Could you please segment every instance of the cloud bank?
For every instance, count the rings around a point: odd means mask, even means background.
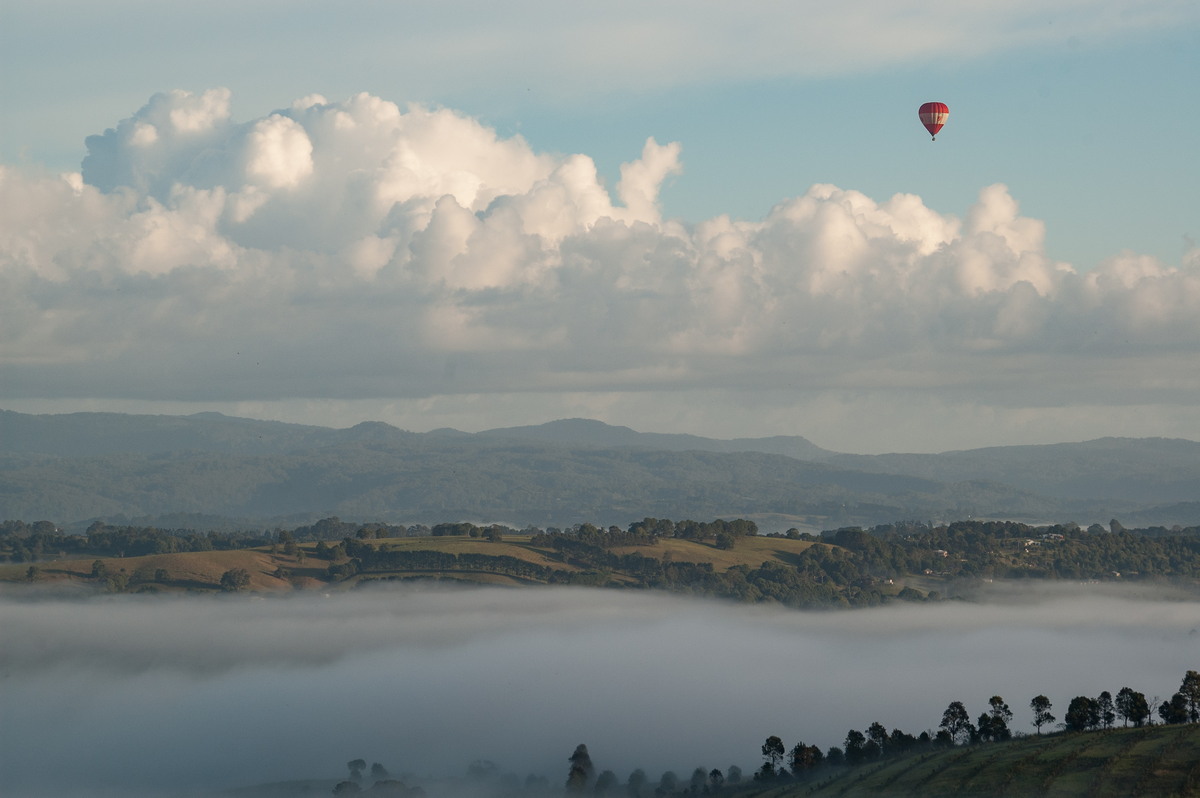
[[[561,397],[722,390],[809,397],[914,390],[1002,406],[1077,404],[1174,406],[1191,413],[1200,377],[1193,367],[1200,343],[1200,248],[1174,266],[1125,252],[1086,272],[1046,257],[1044,223],[1024,216],[1004,185],[988,185],[962,217],[936,213],[913,194],[879,200],[834,185],[815,185],[754,221],[718,216],[692,225],[661,217],[659,189],[683,168],[681,145],[648,140],[610,191],[587,155],[538,152],[451,109],[398,105],[365,93],[336,102],[314,94],[247,123],[232,119],[228,90],[161,93],[114,127],[89,138],[81,172],[59,176],[0,166],[0,401],[123,400],[158,402],[416,401],[437,397]]]
[[[1122,591],[1094,592],[1076,585],[1039,593],[1025,585],[991,596],[992,603],[894,607],[840,613],[812,613],[681,599],[660,594],[566,589],[404,589],[271,599],[200,600],[0,601],[5,643],[0,655],[4,790],[7,796],[163,794],[308,777],[337,777],[353,757],[380,762],[393,771],[432,776],[459,774],[476,758],[489,758],[523,777],[532,771],[565,781],[564,761],[577,743],[586,742],[599,768],[611,768],[623,779],[638,766],[655,778],[667,768],[685,776],[695,767],[755,769],[766,735],[823,747],[840,745],[846,731],[878,722],[913,733],[935,728],[948,702],[962,700],[975,717],[993,694],[1003,695],[1015,712],[1014,729],[1031,731],[1028,699],[1044,692],[1059,716],[1072,697],[1130,686],[1152,698],[1169,696],[1200,652],[1195,603]]]

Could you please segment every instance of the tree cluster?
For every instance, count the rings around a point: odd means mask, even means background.
[[[1124,726],[1132,725],[1138,727],[1152,721],[1152,712],[1156,712],[1160,720],[1165,724],[1200,723],[1200,672],[1188,669],[1182,681],[1180,688],[1168,699],[1153,708],[1144,694],[1127,687],[1120,688],[1115,698],[1106,690],[1097,697],[1077,696],[1071,700],[1065,715],[1063,725],[1065,730],[1075,732],[1112,728],[1117,718],[1122,720]]]
[[[365,779],[366,761],[362,759],[348,761],[349,778],[336,784],[332,791],[334,795],[345,795],[364,794],[392,798],[425,798],[425,791],[419,786],[410,787],[401,780],[391,778],[387,769],[378,762],[372,763],[370,773],[372,783],[370,787],[364,787]]]
[[[686,796],[693,797],[720,792],[723,787],[740,785],[742,781],[742,770],[736,766],[730,766],[725,773],[715,768],[710,770],[703,767],[696,767],[686,781],[673,771],[666,770],[653,787],[644,770],[638,768],[631,772],[623,786],[618,777],[612,770],[597,771],[586,745],[580,743],[568,759],[569,766],[564,787],[567,795],[581,795],[590,794],[603,798],[668,798],[672,796]]]
[[[0,524],[0,558],[15,562],[33,562],[67,556],[92,556],[123,557],[203,551],[244,549],[263,545],[268,539],[262,532],[201,532],[126,525],[114,526],[98,521],[90,525],[84,534],[67,534],[51,522],[43,521],[27,524],[21,521],[5,521]]]
[[[1200,527],[1181,528],[1170,532],[1157,528],[1149,530],[1127,530],[1114,520],[1108,528],[1095,524],[1084,530],[1074,523],[1040,527],[1014,522],[990,521],[961,521],[942,526],[913,523],[877,526],[868,531],[856,527],[823,533],[824,539],[860,554],[865,569],[876,576],[903,573],[927,573],[954,577],[1128,579],[1151,577],[1200,578]]]

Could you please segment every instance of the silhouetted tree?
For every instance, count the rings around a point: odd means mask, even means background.
[[[1098,721],[1099,712],[1095,700],[1085,696],[1077,696],[1071,700],[1064,718],[1064,725],[1066,730],[1074,732],[1084,731],[1094,726]]]
[[[1103,728],[1108,729],[1112,727],[1116,718],[1114,703],[1111,694],[1107,691],[1102,691],[1096,700],[1096,706],[1099,718],[1099,723]]]
[[[767,774],[769,765],[769,775],[774,775],[785,754],[785,748],[781,738],[773,735],[768,737],[761,748],[761,752],[765,760],[762,773]]]
[[[888,740],[887,749],[888,753],[896,753],[908,750],[915,746],[917,742],[917,738],[897,728],[892,730]]]
[[[1115,708],[1117,715],[1123,719],[1125,727],[1131,722],[1137,727],[1141,727],[1149,715],[1150,711],[1145,695],[1128,687],[1123,687],[1119,691],[1115,700]]]
[[[994,740],[993,724],[991,715],[985,712],[980,715],[977,722],[976,733],[976,739],[983,742]]]
[[[939,728],[949,734],[952,741],[957,744],[964,744],[974,738],[977,733],[962,702],[956,701],[950,703],[944,712]]]
[[[791,768],[794,776],[799,777],[818,766],[823,761],[824,757],[819,747],[815,746],[807,746],[802,742],[798,742],[791,752]]]
[[[594,768],[586,745],[580,743],[569,758],[571,763],[566,784],[567,790],[571,792],[583,792],[591,781],[594,772]]]
[[[852,729],[848,731],[844,741],[844,753],[846,761],[850,764],[858,764],[866,758],[864,747],[866,743],[866,736],[860,731]]]
[[[1200,721],[1200,671],[1188,670],[1181,684],[1180,693],[1185,699],[1188,709],[1189,720],[1194,723]]]
[[[877,721],[871,724],[867,730],[867,737],[877,745],[881,754],[887,750],[888,734],[886,728]]]
[[[799,774],[805,769],[804,760],[806,745],[802,742],[798,742],[791,750],[789,754],[790,767],[793,774]]]
[[[366,768],[367,764],[364,759],[355,759],[347,762],[347,767],[350,772],[350,777],[353,782],[357,783],[361,781],[362,777],[362,771]]]
[[[1162,702],[1158,709],[1158,715],[1165,724],[1179,724],[1188,722],[1189,718],[1187,699],[1181,692],[1175,692],[1170,700]]]
[[[626,787],[628,795],[632,798],[642,798],[642,791],[647,781],[647,777],[644,771],[640,768],[634,770],[628,778]]]
[[[990,737],[994,740],[1006,740],[1011,738],[1010,724],[1013,714],[1004,699],[997,695],[989,698],[990,714]]]
[[[606,769],[600,773],[594,786],[594,793],[598,796],[602,796],[615,794],[618,786],[618,779],[615,773],[611,770]]]
[[[1046,696],[1042,695],[1038,695],[1030,701],[1030,707],[1033,712],[1033,718],[1032,725],[1035,725],[1038,735],[1040,735],[1040,728],[1044,725],[1053,723],[1057,718],[1050,711],[1052,704]]]

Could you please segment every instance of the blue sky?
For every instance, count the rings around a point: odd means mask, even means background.
[[[1194,393],[1200,270],[1200,8],[1187,1],[923,2],[638,4],[321,2],[50,3],[3,5],[0,155],[10,227],[0,252],[13,334],[0,352],[0,406],[24,410],[118,409],[181,412],[206,409],[339,425],[374,417],[414,429],[447,425],[471,430],[582,414],[643,429],[719,435],[803,434],[832,449],[919,450],[1116,435],[1200,436]],[[371,190],[393,203],[365,227],[341,204],[336,213],[303,192],[344,192],[399,150],[416,152],[424,184],[395,193],[395,174]],[[339,172],[349,160],[317,131],[341,112],[378,131],[379,159]],[[204,148],[160,135],[149,150],[133,137],[207,95]],[[407,115],[412,102],[458,121],[428,122],[448,143],[442,152],[377,106],[347,105],[361,92]],[[503,225],[495,197],[518,208],[512,230],[537,239],[509,261],[484,263]],[[234,330],[213,305],[234,290],[271,297],[255,324]],[[231,372],[213,352],[251,349],[259,341],[272,373]],[[918,104],[935,98],[951,106],[950,123],[932,144],[915,117]],[[297,335],[289,321],[303,302],[329,308],[325,338]],[[412,245],[444,219],[462,240],[428,262]],[[175,338],[194,344],[193,374],[158,380],[138,370],[179,361]],[[88,156],[85,137],[115,130],[67,195],[53,189]],[[151,345],[144,322],[120,322],[108,333],[93,312],[120,317],[137,308],[156,319]],[[443,192],[483,224],[470,231],[430,192]],[[579,153],[595,164],[596,180],[560,169]],[[423,320],[394,325],[367,298]],[[367,354],[351,364],[333,354],[363,339]],[[628,231],[619,248],[598,219],[611,219]],[[736,230],[718,240],[709,228],[725,215]],[[322,111],[286,110],[317,93]],[[197,179],[199,166],[228,157],[218,171]],[[301,128],[268,124],[277,108]],[[622,164],[635,164],[627,192],[621,193]],[[611,333],[643,323],[645,337]],[[359,326],[335,320],[339,305]]]

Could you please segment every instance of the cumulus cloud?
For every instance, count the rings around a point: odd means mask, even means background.
[[[1044,223],[1021,215],[1019,204],[1004,185],[986,186],[961,218],[936,212],[911,193],[880,200],[826,183],[781,202],[759,221],[718,217],[691,225],[661,217],[660,187],[683,168],[681,144],[648,140],[610,192],[587,155],[542,153],[451,109],[398,105],[364,93],[336,102],[314,94],[246,123],[231,119],[229,91],[160,93],[117,126],[89,139],[81,173],[58,176],[5,167],[0,172],[0,369],[6,400],[56,397],[220,401],[421,397],[443,394],[682,390],[736,384],[755,391],[801,385],[810,390],[849,390],[920,385],[992,392],[1053,373],[1084,393],[1112,391],[1112,370],[1094,367],[1122,355],[1152,376],[1141,400],[1163,401],[1199,388],[1192,364],[1200,336],[1200,261],[1191,253],[1177,267],[1125,252],[1086,272],[1046,257]]]

